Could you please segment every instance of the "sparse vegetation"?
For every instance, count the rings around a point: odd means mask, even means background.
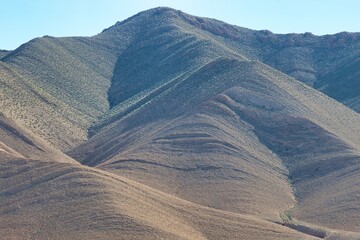
[[[291,212],[289,211],[285,211],[285,212],[280,214],[280,217],[284,223],[291,223],[293,219],[292,218]]]
[[[360,53],[360,33],[346,33],[318,37],[311,34],[275,34],[268,31],[257,31],[229,25],[218,20],[196,17],[169,8],[156,8],[139,14],[115,25],[92,37],[55,38],[48,36],[35,39],[10,52],[0,51],[0,165],[0,235],[15,239],[29,238],[40,239],[96,239],[263,239],[307,239],[331,237],[360,236],[359,185],[360,115],[338,102],[315,90],[312,85],[357,111],[359,104],[357,90],[357,57]],[[322,227],[313,228],[312,223]],[[346,84],[338,79],[347,79]]]

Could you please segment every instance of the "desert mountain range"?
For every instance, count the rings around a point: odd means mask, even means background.
[[[11,51],[0,50],[0,238],[5,239],[307,239],[360,239],[360,33],[339,33],[334,35],[316,36],[310,33],[298,34],[275,34],[267,30],[257,31],[232,25],[213,19],[193,16],[174,9],[160,7],[142,12],[116,24],[91,37],[43,37],[34,39]]]

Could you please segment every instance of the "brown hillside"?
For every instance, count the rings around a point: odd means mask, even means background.
[[[74,37],[58,38],[47,36],[31,40],[13,51],[0,51],[0,235],[7,239],[312,239],[360,239],[360,127],[358,77],[360,36],[357,32],[322,36],[310,34],[275,34],[268,31],[257,31],[235,26],[213,19],[197,17],[170,8],[156,8],[142,12],[111,27],[92,37]]]

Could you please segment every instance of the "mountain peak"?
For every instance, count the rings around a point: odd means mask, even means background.
[[[29,236],[38,239],[62,238],[103,239],[205,239],[262,239],[265,235],[269,240],[322,238],[343,239],[360,239],[360,174],[360,43],[360,34],[344,33],[318,37],[310,33],[275,34],[267,30],[257,31],[239,27],[215,19],[194,16],[168,7],[158,7],[137,14],[92,37],[43,37],[34,39],[10,52],[0,51],[0,197],[0,234],[12,239],[23,239]]]
[[[224,37],[232,40],[237,41],[241,39],[240,35],[244,35],[251,34],[256,31],[226,23],[222,21],[210,18],[197,16],[185,13],[185,12],[167,7],[156,7],[139,13],[122,21],[118,21],[117,23],[110,27],[102,31],[101,34],[107,32],[109,33],[116,32],[120,29],[125,29],[122,27],[126,26],[128,28],[126,32],[129,33],[134,33],[141,28],[156,28],[167,25],[187,26],[191,28],[195,28],[201,31],[205,31],[211,34]]]
[[[140,12],[124,20],[116,22],[113,26],[110,27],[103,30],[102,32],[105,32],[109,30],[125,24],[131,21],[137,20],[138,21],[140,20],[141,22],[146,21],[153,21],[154,17],[159,17],[163,19],[168,19],[177,18],[181,15],[187,15],[179,10],[167,7],[157,7],[151,9]]]

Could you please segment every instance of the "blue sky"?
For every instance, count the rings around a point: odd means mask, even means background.
[[[140,11],[159,6],[166,6],[178,9],[191,14],[219,19],[229,23],[258,30],[263,29],[268,29],[276,33],[303,32],[311,32],[318,35],[330,34],[342,31],[360,32],[360,1],[356,0],[0,0],[0,49],[14,49],[33,38],[46,35],[57,36],[89,36],[94,35],[117,22],[135,14]]]

